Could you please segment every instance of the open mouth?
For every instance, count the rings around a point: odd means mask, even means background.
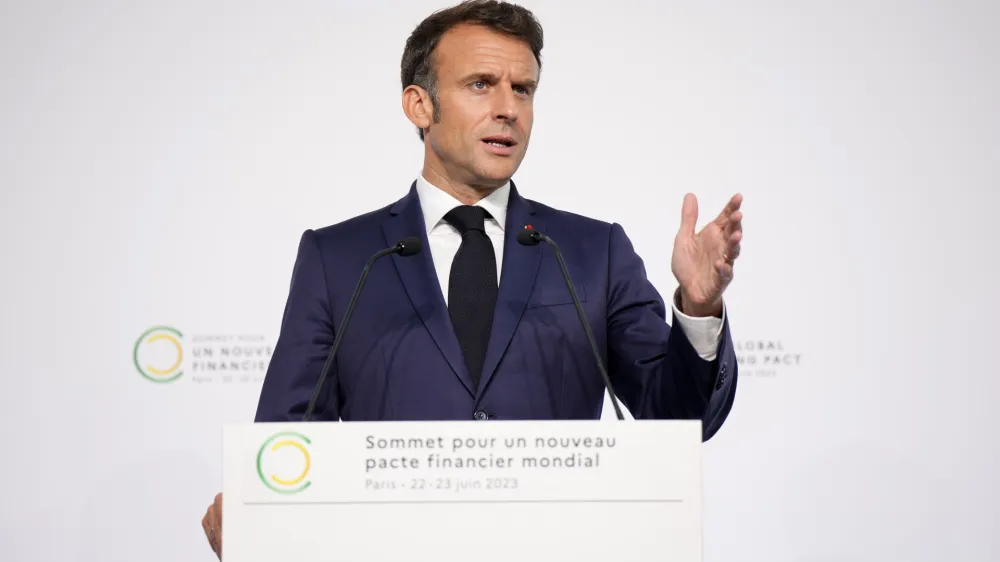
[[[482,139],[482,142],[495,147],[502,148],[509,148],[514,146],[517,144],[512,138],[504,136],[494,136]]]

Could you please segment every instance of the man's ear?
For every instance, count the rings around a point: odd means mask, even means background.
[[[434,108],[428,92],[419,86],[414,85],[410,85],[402,92],[402,108],[408,119],[419,129],[425,130],[433,123]]]

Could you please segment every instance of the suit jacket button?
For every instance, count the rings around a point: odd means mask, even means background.
[[[727,368],[727,364],[723,363],[720,370],[720,375],[725,376]]]
[[[484,420],[488,420],[489,416],[489,414],[484,410],[477,410],[474,414],[474,419],[480,421]]]

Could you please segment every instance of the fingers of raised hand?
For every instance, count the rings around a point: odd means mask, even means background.
[[[698,214],[698,204],[697,199],[692,193],[687,193],[684,198],[682,208],[681,225],[677,237],[690,236],[694,235]]]
[[[715,263],[715,270],[718,276],[720,285],[722,290],[726,288],[732,280],[734,276],[733,263],[726,261],[720,260]]]
[[[742,231],[742,222],[743,214],[741,210],[736,210],[725,217],[725,222],[722,226],[723,230],[727,235],[731,235],[733,233]]]
[[[743,200],[743,195],[737,192],[730,200],[727,204],[727,210],[731,215],[731,213],[739,210],[742,204]]]
[[[726,228],[733,214],[739,212],[741,206],[743,201],[743,198],[741,194],[737,194],[732,197],[718,216],[714,222],[721,227]]]
[[[725,246],[724,255],[724,261],[731,264],[739,257],[741,249],[742,231],[738,230],[730,234]]]
[[[724,261],[732,264],[739,255],[741,247],[740,245],[743,235],[742,220],[743,216],[742,211],[736,210],[727,217],[725,226],[723,227],[724,247]]]

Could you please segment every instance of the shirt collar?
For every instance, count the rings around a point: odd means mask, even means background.
[[[429,233],[442,222],[445,215],[455,207],[463,204],[447,192],[429,183],[421,174],[416,181],[416,188],[423,214],[426,232]],[[502,232],[505,227],[506,214],[510,190],[510,183],[509,181],[475,204],[487,210],[493,218],[488,220],[493,220]]]

